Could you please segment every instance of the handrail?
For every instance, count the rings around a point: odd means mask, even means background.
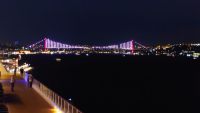
[[[51,102],[52,103],[57,107],[64,113],[84,113],[82,112],[77,108],[62,97],[43,84],[37,80],[35,79],[34,78],[33,85],[36,89],[37,87],[37,91],[38,89],[44,96],[48,98]]]

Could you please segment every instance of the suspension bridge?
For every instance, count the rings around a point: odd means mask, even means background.
[[[29,49],[34,50],[57,50],[61,49],[68,50],[83,50],[87,49],[88,51],[88,49],[92,51],[119,51],[126,52],[128,51],[133,53],[134,52],[139,50],[143,50],[147,48],[147,47],[133,40],[127,41],[119,44],[115,44],[102,46],[93,46],[77,45],[73,45],[64,43],[57,41],[52,40],[48,38],[45,38],[35,43],[28,46]]]

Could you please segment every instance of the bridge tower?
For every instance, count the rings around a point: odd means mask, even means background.
[[[47,38],[45,36],[44,41],[44,51],[47,51]]]
[[[131,53],[133,54],[135,49],[135,45],[133,39],[131,42],[132,48],[130,49],[132,49]]]

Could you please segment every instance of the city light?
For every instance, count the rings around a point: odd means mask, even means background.
[[[72,99],[70,98],[67,100],[72,101]]]

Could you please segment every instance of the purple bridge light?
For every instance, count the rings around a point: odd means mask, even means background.
[[[44,38],[44,39],[33,44],[28,47],[31,48],[42,48],[46,50],[51,49],[88,49],[86,48],[94,49],[111,50],[121,50],[134,52],[138,47],[141,48],[147,48],[141,44],[134,41],[133,40],[125,42],[118,44],[103,46],[88,46],[90,47],[86,46],[76,45],[65,44],[60,42],[54,41],[48,38]]]

